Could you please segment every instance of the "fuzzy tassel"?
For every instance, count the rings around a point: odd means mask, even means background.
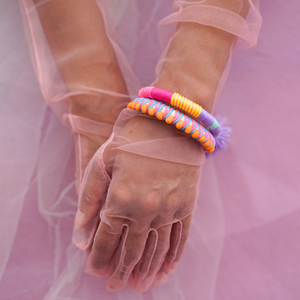
[[[227,123],[225,119],[223,118],[218,118],[219,123],[221,127],[221,135],[216,139],[216,143],[215,150],[213,153],[206,153],[206,158],[210,157],[210,156],[215,154],[218,152],[227,148],[228,142],[230,137],[231,129],[230,127],[224,126],[221,124]]]
[[[221,127],[221,135],[216,139],[216,143],[215,150],[214,152],[217,152],[223,150],[227,148],[227,146],[230,136],[231,129],[228,127]]]

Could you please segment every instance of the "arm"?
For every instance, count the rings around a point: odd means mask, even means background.
[[[35,0],[39,17],[50,48],[60,73],[68,91],[78,91],[82,87],[88,87],[116,92],[124,95],[128,94],[125,82],[120,70],[114,50],[106,33],[103,16],[95,0],[51,0],[46,2],[42,0]],[[119,113],[124,107],[124,99],[112,99],[103,94],[95,95],[87,95],[78,95],[71,98],[70,109],[71,113],[95,120],[113,124]],[[120,103],[122,105],[118,107],[118,112],[111,114],[115,106]]]
[[[129,281],[137,290],[145,290],[153,283],[155,276],[173,271],[182,254],[188,235],[197,196],[197,188],[201,172],[201,162],[192,165],[187,159],[188,155],[196,160],[204,156],[203,151],[196,141],[190,138],[178,139],[178,130],[160,121],[139,116],[131,119],[117,135],[132,144],[131,150],[121,151],[112,151],[117,148],[122,149],[122,145],[116,139],[105,147],[94,156],[90,169],[86,171],[85,181],[80,198],[80,205],[77,220],[78,231],[90,223],[97,215],[105,201],[105,209],[101,211],[101,221],[96,233],[89,261],[90,272],[100,275],[108,275],[108,289],[121,289]],[[186,22],[179,23],[160,73],[154,83],[156,87],[178,92],[201,105],[208,111],[212,110],[218,85],[227,63],[236,39],[234,35],[212,27]],[[103,159],[112,180],[95,185],[92,179],[106,172],[96,163]],[[238,1],[237,10],[245,17],[249,7],[246,1],[242,2]],[[149,156],[143,145],[154,150],[168,151],[167,155]],[[121,113],[119,121],[129,118],[126,111]],[[228,1],[227,4],[235,4],[237,1]],[[180,155],[175,151],[184,149]]]
[[[176,92],[194,101],[210,112],[212,111],[219,82],[230,57],[232,49],[236,40],[236,36],[220,29],[191,22],[178,23],[176,33],[172,39],[171,44],[161,71],[153,85],[157,87]],[[246,18],[250,7],[248,0],[239,1],[235,0],[228,0],[221,3],[224,8],[239,14],[241,17]],[[206,6],[212,4],[217,1],[205,1]]]
[[[114,50],[106,32],[103,16],[95,0],[53,0],[47,1],[39,0],[35,0],[35,3],[41,24],[53,57],[68,92],[74,92],[77,94],[69,97],[70,109],[70,113],[74,115],[99,122],[113,125],[121,110],[125,107],[128,100],[124,97],[110,96],[98,90],[103,90],[118,93],[124,95],[128,94],[127,88],[116,58]],[[85,169],[89,161],[100,146],[106,141],[106,137],[96,134],[77,132],[75,130],[76,150],[77,176],[77,184],[78,190]],[[93,88],[95,92],[93,94],[86,92],[86,88]],[[80,123],[86,122],[84,119]]]

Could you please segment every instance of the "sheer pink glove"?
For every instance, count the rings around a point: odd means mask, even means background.
[[[193,210],[194,210],[198,183],[200,178],[201,166],[204,162],[204,153],[199,143],[189,137],[183,136],[175,129],[159,121],[142,117],[131,119],[138,114],[125,109],[118,120],[111,138],[96,153],[87,167],[80,192],[80,200],[73,240],[80,248],[85,249],[92,248],[88,260],[87,272],[99,275],[108,275],[107,288],[113,290],[122,289],[128,280],[131,285],[140,291],[144,291],[154,283],[156,274],[160,270],[168,273],[174,268],[182,253],[187,238]]]
[[[104,91],[99,89],[94,89],[94,93],[98,95],[93,97],[89,94],[75,98],[70,98],[70,108],[71,114],[65,115],[64,120],[70,124],[75,137],[77,191],[79,191],[84,172],[90,160],[103,143],[107,141],[113,130],[113,124],[116,120],[122,108],[126,107],[129,97],[125,94],[121,94],[113,92]],[[123,78],[120,74],[111,74],[107,73],[108,80],[115,80],[115,84],[119,89],[120,85],[126,92],[126,87]]]
[[[90,160],[95,153],[100,147],[108,138],[112,132],[113,126],[109,124],[105,123],[98,122],[90,119],[75,115],[69,114],[64,115],[64,123],[69,124],[73,131],[75,137],[76,161],[76,170],[77,190],[79,191],[82,178],[85,170]]]

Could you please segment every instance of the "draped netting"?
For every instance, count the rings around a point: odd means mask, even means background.
[[[251,1],[243,12],[243,1],[175,1],[172,7],[172,1],[96,1],[103,16],[107,35],[113,47],[127,87],[127,93],[65,80],[58,63],[78,54],[58,58],[52,53],[37,11],[49,1],[40,1],[37,8],[32,1],[23,0],[20,4],[34,72],[31,67],[17,2],[11,1],[2,7],[9,18],[3,20],[12,35],[1,34],[4,44],[6,66],[1,67],[2,82],[1,123],[1,169],[3,178],[0,182],[1,224],[0,274],[2,278],[0,293],[6,299],[222,299],[297,299],[299,289],[296,269],[299,265],[299,242],[297,238],[299,179],[299,168],[294,159],[299,151],[298,141],[287,151],[286,145],[276,143],[279,135],[297,136],[296,116],[300,108],[295,95],[300,91],[296,81],[297,70],[294,62],[298,60],[295,28],[287,23],[287,33],[280,27],[300,10],[296,1],[288,8],[281,0],[261,5],[267,21],[260,43],[256,48],[235,54],[232,71],[223,89],[230,68],[232,49],[244,49],[255,45],[261,22],[257,1]],[[215,98],[221,98],[215,108],[230,120],[233,131],[232,141],[227,151],[205,162],[199,145],[183,143],[186,137],[177,135],[163,141],[156,139],[143,141],[124,138],[122,129],[137,114],[126,110],[122,112],[114,128],[114,135],[102,148],[111,148],[125,157],[131,154],[186,166],[202,177],[198,188],[197,201],[182,216],[166,221],[172,223],[193,212],[190,234],[182,257],[175,271],[166,279],[161,273],[156,280],[165,284],[141,294],[128,286],[116,293],[105,290],[106,278],[99,278],[83,273],[86,266],[85,253],[72,244],[73,223],[78,204],[76,189],[80,192],[84,170],[92,154],[85,145],[103,144],[113,131],[113,122],[129,98],[133,98],[141,87],[155,81],[164,64],[177,64],[167,59],[168,48],[178,35],[178,22],[194,23],[219,29],[239,39],[233,41],[228,56],[228,62],[219,78]],[[117,109],[100,121],[73,114],[70,110],[70,102],[80,95],[92,100],[100,95]],[[133,276],[128,282],[137,288],[145,289],[144,282]],[[190,145],[191,156],[180,154],[181,145]],[[109,207],[101,211],[101,219],[109,223]],[[112,165],[112,158],[108,157],[105,162],[108,173]],[[184,82],[188,75],[183,67],[181,76]],[[77,160],[77,181],[74,177],[76,156]],[[100,150],[93,158],[104,155]],[[86,237],[79,236],[79,241],[87,241]],[[158,146],[170,152],[158,151]],[[93,168],[93,160],[87,170]],[[51,109],[43,102],[44,98]]]

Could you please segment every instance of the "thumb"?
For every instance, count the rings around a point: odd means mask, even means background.
[[[82,250],[85,250],[89,248],[93,240],[94,235],[97,229],[100,218],[100,212],[105,202],[108,187],[110,183],[110,178],[106,172],[104,163],[101,163],[101,147],[96,153],[88,165],[84,174],[79,194],[79,205],[75,220],[75,225],[73,233],[73,243]]]
[[[82,180],[81,187],[79,193],[79,204],[78,209],[75,220],[75,228],[78,229],[85,226],[90,222],[97,216],[98,217],[101,209],[104,203],[108,187],[110,183],[110,178],[106,172],[104,163],[102,167],[99,161],[99,155],[100,154],[96,153],[89,163],[86,169]]]

